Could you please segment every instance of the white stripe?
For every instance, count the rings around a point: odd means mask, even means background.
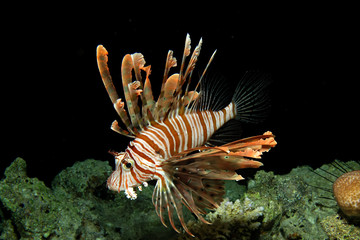
[[[160,125],[165,127],[167,131],[171,137],[171,140],[169,138],[168,141],[169,141],[173,140],[172,141],[174,146],[176,145],[175,137],[173,135],[168,126],[162,122],[161,121]],[[171,158],[172,155],[171,154],[170,144],[171,145],[170,143],[168,146],[169,149],[168,154]],[[166,135],[164,131],[165,137]],[[174,149],[173,150],[174,152]]]
[[[162,141],[157,138],[154,134],[149,132],[150,131],[145,131],[141,133],[145,136],[146,136],[158,146],[159,146],[159,148],[163,150],[166,156],[166,154],[165,147]],[[151,128],[152,127],[147,128],[150,130]],[[165,158],[167,157],[165,156],[164,156]]]
[[[191,115],[185,115],[185,118],[188,122],[190,126],[190,131],[192,132],[191,137],[191,148],[195,147],[194,146],[195,141],[195,137],[197,134],[195,125],[193,121],[192,116],[194,114],[189,114]],[[187,138],[189,138],[189,132],[187,135]]]
[[[165,154],[164,158],[167,158],[167,154],[165,145],[164,145],[163,141],[156,136],[152,133],[148,132],[150,131],[145,131],[147,132],[144,132],[145,137],[146,136],[152,141],[162,150],[163,150],[164,154]]]
[[[211,132],[210,133],[211,136],[214,132],[215,128],[212,116],[211,115],[210,111],[206,111],[207,113],[208,118],[209,122],[209,124],[210,128],[209,128]]]
[[[201,124],[200,118],[198,113],[195,113],[194,116],[194,121],[196,122],[198,134],[197,137],[197,146],[199,146],[203,144],[205,140],[204,138],[203,129],[203,128]]]
[[[169,131],[172,137],[173,137],[174,143],[174,147],[173,151],[176,152],[177,150],[176,139],[174,138],[178,137],[181,145],[181,140],[182,138],[180,133],[179,135],[179,130],[177,125],[174,119],[172,118],[169,119],[169,123],[171,126],[169,127],[172,127],[177,134],[176,136],[173,136],[170,130]]]
[[[128,147],[127,152],[128,150],[135,159],[133,160],[138,162],[137,163],[147,169],[152,171],[152,167],[153,168],[155,167],[153,163],[140,156],[130,148],[129,149]],[[146,156],[146,152],[144,150],[140,150],[143,148],[138,148],[135,146],[139,152],[143,152]],[[136,145],[139,146],[139,144]]]
[[[206,128],[208,138],[212,135],[211,133],[211,129],[210,122],[208,118],[207,111],[203,112],[201,112],[201,113],[203,117]]]
[[[219,129],[221,123],[220,112],[214,112],[215,117],[216,121],[215,119],[216,129]]]
[[[186,126],[181,117],[182,116],[178,116],[176,117],[179,122],[181,130],[182,128],[184,132],[183,147],[182,144],[180,144],[179,149],[179,153],[185,150],[186,150],[188,139],[187,141],[188,137],[187,139],[188,134],[187,131]]]
[[[156,127],[152,127],[151,129],[161,137],[163,141],[161,141],[161,139],[158,140],[163,143],[163,150],[165,155],[164,157],[166,160],[169,156],[168,155],[170,152],[170,146],[169,139],[167,138],[165,133],[160,128]]]
[[[156,153],[154,149],[144,140],[139,138],[136,138],[136,140],[138,143],[135,142],[133,143],[137,145],[135,146],[139,146],[139,148],[137,147],[139,149],[143,149],[143,151],[148,157],[152,159],[156,157]]]
[[[223,111],[219,111],[219,129],[224,123],[225,117]]]
[[[211,131],[210,120],[209,122],[207,111],[203,111],[205,112],[202,112],[203,117],[205,125],[206,125],[207,136],[210,137],[211,135]]]
[[[225,106],[226,118],[226,122],[233,118],[234,118],[233,109],[233,103],[231,102],[226,108]]]

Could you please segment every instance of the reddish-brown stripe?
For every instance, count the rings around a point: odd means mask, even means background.
[[[163,142],[165,146],[165,141],[166,140],[162,141],[163,139],[164,138],[155,131],[156,130],[148,129],[147,132],[151,133],[160,141],[158,142]],[[158,153],[164,157],[165,156],[164,154],[164,150],[167,150],[165,149],[160,148],[153,140],[153,144],[157,146],[158,152]]]
[[[136,137],[140,139],[141,139],[148,143],[155,151],[155,152],[159,153],[160,149],[161,150],[158,145],[153,142],[155,141],[150,140],[148,137],[143,134],[141,134]]]
[[[128,147],[138,155],[142,158],[143,158],[148,161],[152,163],[153,164],[155,164],[155,162],[148,156],[144,153],[140,151],[133,145],[134,146],[129,145]],[[136,140],[136,144],[137,144],[141,145],[144,149],[148,151],[142,144],[137,141]],[[134,141],[135,143],[135,140]]]
[[[174,144],[173,139],[167,128],[165,126],[158,124],[160,125],[157,125],[153,126],[161,130],[162,130],[163,134],[164,133],[168,140],[170,145],[170,154],[173,155],[174,151],[173,152],[174,148]],[[168,122],[167,124],[164,122],[167,126],[168,127],[170,127]]]
[[[130,172],[132,176],[135,180],[137,183],[141,184],[141,180],[140,182],[139,179],[137,177],[135,172],[133,171],[135,171],[133,167],[132,169],[131,167]]]
[[[119,184],[118,185],[118,192],[120,192],[121,184],[122,169],[121,164],[118,169],[119,169],[119,177],[120,178],[116,179],[115,178],[111,181],[110,182],[111,185],[115,185],[118,183],[115,183],[115,180],[117,180]],[[110,178],[109,179],[110,181]]]
[[[134,167],[138,168],[136,169],[143,173],[149,174],[153,175],[154,173],[153,171],[147,170],[141,167],[140,164],[139,164],[135,161],[134,160],[135,165]],[[127,152],[132,159],[134,159],[130,152],[128,150]]]
[[[235,104],[236,103],[232,102],[232,111],[235,118],[236,115],[236,109]]]
[[[183,149],[184,147],[184,137],[179,137],[181,136],[185,136],[184,131],[181,127],[181,125],[178,119],[176,117],[172,119],[176,122],[175,123],[178,127],[178,131],[179,131],[176,137],[177,139],[177,143],[176,150],[177,154],[179,151],[182,151],[182,149],[179,149],[180,145],[180,141],[182,141],[181,143]]]
[[[164,179],[163,175],[160,174],[156,172],[153,174],[158,177],[160,179],[162,180],[160,181],[164,181]]]
[[[208,140],[207,137],[207,128],[204,120],[202,114],[202,112],[198,111],[196,114],[199,116],[200,124],[203,130],[204,141],[206,142]]]
[[[214,128],[213,131],[216,131],[217,130],[216,123],[216,118],[213,111],[209,110],[209,112],[211,116],[213,123]]]
[[[187,149],[193,148],[192,147],[192,132],[191,127],[188,121],[184,115],[179,116],[181,117],[186,127],[187,132],[186,136],[184,136],[185,139],[186,137],[188,141],[187,144]]]
[[[172,149],[171,147],[171,155],[172,155],[177,152],[179,146],[180,140],[178,134],[180,133],[176,132],[176,131],[173,126],[174,123],[170,123],[169,119],[166,119],[164,123],[169,129],[171,133],[175,140],[175,145]],[[175,120],[174,118],[173,120]]]
[[[226,121],[227,113],[225,108],[221,110],[223,113],[223,121],[225,124]]]

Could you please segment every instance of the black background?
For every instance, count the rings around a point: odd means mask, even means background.
[[[117,116],[103,86],[96,64],[96,46],[102,43],[109,52],[109,67],[118,90],[122,95],[120,71],[122,57],[127,53],[142,52],[147,63],[152,65],[151,80],[154,88],[161,82],[166,55],[169,49],[174,50],[174,54],[180,62],[186,33],[190,33],[193,48],[203,36],[203,45],[198,66],[203,66],[214,50],[218,50],[211,68],[233,82],[240,78],[246,70],[259,70],[272,74],[271,94],[273,110],[265,122],[257,126],[245,126],[245,136],[256,135],[270,129],[275,135],[278,145],[263,157],[264,169],[284,173],[299,165],[309,164],[314,167],[335,160],[357,160],[358,120],[358,57],[355,19],[349,8],[301,6],[263,7],[229,7],[210,10],[188,8],[177,11],[159,10],[155,12],[149,9],[140,12],[135,9],[120,9],[111,14],[100,9],[90,18],[80,15],[86,10],[56,13],[28,12],[25,16],[20,12],[7,24],[3,20],[1,94],[2,128],[1,173],[18,155],[27,161],[29,175],[50,183],[51,179],[60,171],[76,162],[91,158],[110,161],[113,166],[113,157],[106,152],[110,149],[120,151],[126,147],[128,139],[111,131],[110,124]]]

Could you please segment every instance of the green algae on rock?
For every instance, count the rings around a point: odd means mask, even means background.
[[[245,192],[241,187],[236,184],[227,184],[226,193],[232,196],[238,196],[241,200],[237,203],[241,203],[247,199],[251,199],[252,205],[254,209],[263,209],[261,218],[257,219],[258,228],[254,229],[249,228],[240,235],[238,229],[233,227],[223,220],[232,217],[231,211],[223,211],[223,208],[218,209],[215,214],[221,215],[216,224],[206,225],[200,223],[194,222],[189,223],[192,227],[191,231],[201,239],[215,239],[220,236],[223,239],[229,239],[228,236],[232,236],[235,239],[250,239],[262,239],[266,240],[275,239],[283,240],[288,239],[325,239],[332,238],[328,229],[324,229],[324,222],[330,216],[336,215],[339,210],[334,199],[329,196],[324,196],[325,191],[321,188],[313,187],[318,186],[324,187],[329,182],[325,179],[320,177],[308,166],[294,168],[290,173],[283,175],[276,175],[272,172],[268,172],[261,170],[256,173],[253,179],[248,180],[247,189]],[[346,222],[342,225],[344,229],[351,228],[353,232],[359,231],[359,227]],[[209,213],[206,217],[208,219],[215,213]],[[236,194],[237,187],[242,194]],[[243,216],[242,222],[248,220]],[[179,239],[187,238],[182,235]],[[331,190],[331,183],[327,188]],[[324,165],[326,169],[329,166]]]
[[[342,239],[351,240],[358,240],[360,237],[360,227],[357,227],[349,223],[346,219],[347,218],[343,218],[339,215],[337,214],[335,215],[329,216],[323,219],[320,223],[324,230],[330,238],[332,240],[338,240]]]
[[[305,179],[310,178],[313,174],[310,167],[305,166],[293,169],[289,174],[281,175],[274,175],[273,172],[258,171],[253,182],[249,182],[249,188],[246,196],[253,199],[255,204],[264,206],[264,222],[266,227],[263,228],[261,239],[326,239],[326,234],[320,225],[316,224],[318,220],[327,215],[329,212],[320,210],[315,200],[316,196],[313,193],[313,189],[306,184]]]
[[[191,221],[188,223],[190,231],[194,232],[196,239],[245,239],[255,239],[259,233],[257,230],[260,228],[263,215],[264,208],[255,206],[251,199],[246,197],[241,202],[238,198],[234,203],[225,198],[215,212],[211,212],[206,215],[206,220],[210,221],[213,224],[209,225],[198,221]],[[193,237],[183,234],[178,239],[194,239]]]
[[[5,171],[5,178],[0,183],[0,210],[6,212],[4,219],[0,219],[0,239],[49,239],[53,240],[62,239],[144,239],[156,231],[158,237],[165,239],[177,234],[169,229],[164,229],[153,208],[151,198],[153,187],[145,188],[139,196],[138,201],[129,201],[125,196],[110,192],[106,187],[106,180],[112,169],[108,163],[91,159],[76,163],[71,167],[66,168],[54,178],[51,190],[44,183],[36,178],[29,178],[26,174],[26,162],[18,157]]]
[[[26,162],[18,157],[5,171],[5,178],[0,181],[0,239],[103,239],[149,239],[149,235],[160,239],[185,238],[194,239],[184,234],[179,234],[168,228],[164,228],[154,210],[151,198],[154,187],[150,185],[138,194],[138,201],[131,201],[124,196],[109,191],[106,187],[106,180],[112,169],[108,163],[91,159],[76,163],[60,172],[54,179],[50,188],[36,178],[29,178],[26,173]],[[347,229],[356,234],[360,230],[359,226],[347,221],[341,217],[339,209],[331,194],[321,188],[327,188],[331,190],[332,183],[320,177],[308,166],[294,168],[289,174],[279,175],[261,170],[257,172],[252,180],[248,180],[247,187],[232,181],[226,183],[226,196],[229,200],[223,202],[221,206],[217,211],[208,213],[206,218],[215,224],[206,225],[194,220],[190,221],[191,231],[200,239],[210,239],[218,237],[226,238],[235,236],[234,239],[277,239],[281,240],[290,239],[348,239]],[[335,174],[336,169],[330,163],[321,167],[325,170]],[[353,166],[350,161],[349,166]]]
[[[5,171],[5,179],[0,182],[0,195],[1,201],[4,207],[11,215],[15,226],[21,237],[26,238],[42,239],[48,237],[55,232],[55,231],[59,217],[58,206],[58,202],[48,187],[46,187],[44,183],[36,178],[28,178],[26,174],[26,164],[24,160],[18,157]]]

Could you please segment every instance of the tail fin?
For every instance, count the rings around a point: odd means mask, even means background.
[[[270,76],[266,74],[259,72],[246,72],[238,84],[234,94],[232,100],[235,104],[236,108],[236,119],[243,122],[256,123],[263,121],[266,117],[270,109],[270,100],[267,88],[270,82]]]

